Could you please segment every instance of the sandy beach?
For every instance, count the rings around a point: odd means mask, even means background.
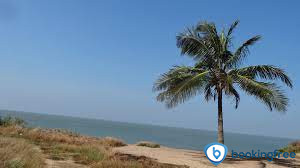
[[[152,148],[133,145],[129,145],[127,146],[114,148],[113,151],[125,154],[137,156],[143,156],[151,158],[161,163],[165,163],[177,165],[185,165],[191,168],[211,168],[216,166],[209,162],[205,155],[202,151],[198,151],[179,149],[164,147],[156,148]],[[293,160],[289,159],[277,159],[272,162],[268,162],[267,160],[259,160],[233,159],[229,156],[225,157],[227,158],[217,167],[228,168],[260,168],[265,167],[269,168],[294,167],[300,167],[300,162],[299,158]]]

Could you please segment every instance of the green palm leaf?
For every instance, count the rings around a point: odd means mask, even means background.
[[[200,92],[202,88],[209,78],[209,71],[204,71],[200,69],[190,67],[182,66],[175,66],[175,67],[165,74],[162,75],[159,80],[155,83],[154,88],[154,90],[160,90],[161,92],[157,97],[158,102],[159,101],[166,101],[166,105],[170,108],[175,106],[180,103],[181,103],[194,96],[199,92]]]
[[[250,66],[239,69],[238,68],[238,73],[242,75],[257,77],[264,79],[272,80],[279,79],[289,87],[293,87],[291,79],[287,76],[285,72],[281,69],[271,65],[258,65],[256,66]]]
[[[253,45],[262,38],[258,35],[251,38],[245,42],[239,47],[237,49],[234,53],[232,57],[225,63],[228,68],[234,67],[238,66],[249,53],[249,46]]]
[[[271,83],[259,82],[241,75],[237,75],[235,81],[240,85],[241,89],[245,91],[247,93],[254,96],[260,100],[268,106],[271,112],[274,108],[275,109],[279,111],[286,111],[286,108],[288,104],[288,98],[286,97],[281,89],[273,83]]]

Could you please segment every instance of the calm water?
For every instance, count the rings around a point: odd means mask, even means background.
[[[215,142],[217,138],[216,136],[216,132],[212,131],[179,128],[158,126],[137,124],[117,122],[108,121],[96,119],[90,119],[71,117],[52,115],[6,111],[0,111],[0,116],[8,115],[17,116],[25,120],[30,126],[46,128],[60,128],[67,129],[86,135],[102,137],[107,136],[117,137],[129,143],[135,143],[142,140],[153,141],[165,146],[188,149],[199,150],[203,150],[204,146],[209,143]],[[225,133],[225,143],[230,150],[241,151],[251,151],[251,149],[269,152],[287,145],[292,139],[268,137],[231,133]]]

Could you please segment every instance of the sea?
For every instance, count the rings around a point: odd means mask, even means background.
[[[21,118],[26,121],[28,127],[55,128],[66,129],[84,135],[99,137],[113,137],[121,139],[130,145],[140,141],[149,141],[158,143],[164,146],[183,149],[199,150],[203,150],[206,145],[213,142],[216,142],[217,138],[217,133],[218,132],[198,129],[192,129],[162,126],[130,123],[93,119],[66,116],[43,114],[35,113],[0,110],[0,117],[7,116],[7,115]],[[237,152],[246,152],[254,150],[258,150],[266,152],[272,152],[285,146],[289,143],[294,139],[262,136],[234,133],[225,132],[225,145],[228,147],[229,151],[233,150]]]

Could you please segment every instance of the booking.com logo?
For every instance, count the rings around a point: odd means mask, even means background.
[[[212,143],[207,145],[206,145],[204,149],[206,157],[215,165],[217,165],[221,163],[225,158],[227,154],[228,149],[227,148],[225,145],[218,143]]]
[[[244,158],[249,159],[251,158],[266,159],[269,161],[273,161],[274,158],[282,158],[280,157],[287,158],[295,158],[296,154],[295,152],[289,152],[291,153],[285,152],[280,152],[276,150],[273,152],[260,152],[260,150],[256,151],[252,150],[251,152],[245,152],[247,153],[241,152],[235,152],[233,149],[231,153],[232,154],[232,158],[238,158],[242,159]],[[213,143],[206,145],[204,149],[205,154],[209,161],[210,161],[215,165],[217,165],[221,163],[226,157],[228,149],[227,148],[224,144],[216,143]]]

